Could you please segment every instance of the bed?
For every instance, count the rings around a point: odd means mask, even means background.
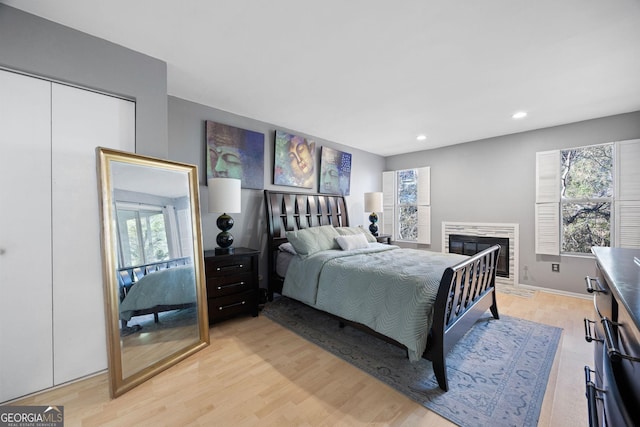
[[[161,312],[191,307],[196,304],[196,295],[195,278],[193,265],[181,265],[147,273],[131,286],[126,293],[119,306],[119,316],[124,325],[134,316],[153,314],[157,323],[157,314]]]
[[[380,243],[363,228],[349,226],[348,213],[344,197],[336,195],[284,192],[264,190],[268,232],[268,299],[272,301],[275,293],[292,298],[335,316],[341,326],[348,323],[404,348],[410,361],[423,357],[432,361],[435,375],[440,389],[448,390],[446,354],[486,311],[490,310],[495,319],[499,319],[495,293],[495,275],[500,247],[496,245],[470,257],[462,255],[401,248]]]

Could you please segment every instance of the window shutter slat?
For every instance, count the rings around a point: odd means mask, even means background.
[[[431,216],[431,210],[430,206],[417,206],[417,213],[418,223],[417,228],[418,232],[417,243],[422,244],[431,244],[431,228],[430,224]]]
[[[382,233],[391,235],[391,240],[395,240],[395,229],[394,225],[395,221],[395,194],[396,190],[395,179],[396,174],[395,171],[384,171],[382,177],[383,205]]]
[[[430,167],[423,167],[417,169],[417,204],[419,205],[426,206],[430,205]]]
[[[560,150],[554,150],[552,151],[540,152],[536,153],[536,203],[555,203],[560,201]]]
[[[556,255],[560,255],[560,250],[559,203],[537,203],[535,206],[535,250],[536,254]]]
[[[616,204],[616,227],[617,247],[626,248],[631,248],[640,249],[640,201],[618,201]]]
[[[618,194],[618,201],[629,200],[636,201],[640,200],[640,139],[617,142],[616,147],[618,163],[617,172],[618,178],[617,182]]]

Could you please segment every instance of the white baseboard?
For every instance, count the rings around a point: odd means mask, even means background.
[[[581,294],[583,293],[578,293],[565,291],[549,288],[540,287],[536,286],[522,284],[518,284],[516,288],[527,289],[527,290],[544,292],[554,294],[584,299],[592,299],[592,295],[587,293]]]

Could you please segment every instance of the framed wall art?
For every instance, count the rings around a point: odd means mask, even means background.
[[[279,185],[309,188],[315,188],[316,177],[315,156],[316,143],[299,136],[290,134],[280,131],[276,131],[275,135],[274,152],[274,165],[273,184]]]
[[[257,189],[264,189],[264,134],[206,120],[205,124],[206,128],[206,157],[207,179],[217,177],[241,179],[242,188]]]
[[[320,179],[319,193],[349,195],[350,193],[350,181],[352,157],[351,154],[323,146],[321,150]]]

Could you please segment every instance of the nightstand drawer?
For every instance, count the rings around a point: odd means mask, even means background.
[[[207,280],[207,295],[210,297],[216,297],[243,292],[251,289],[255,287],[255,279],[253,274],[251,272],[247,273],[233,275],[229,275],[218,277],[214,280]]]
[[[208,309],[210,320],[213,321],[237,314],[246,313],[250,313],[255,316],[257,316],[258,298],[258,294],[256,290],[252,290],[245,292],[217,298],[212,298],[208,300]]]
[[[225,275],[236,275],[240,273],[249,272],[253,271],[253,263],[254,257],[247,255],[243,255],[239,256],[214,258],[205,259],[205,268],[207,277],[219,277]]]

